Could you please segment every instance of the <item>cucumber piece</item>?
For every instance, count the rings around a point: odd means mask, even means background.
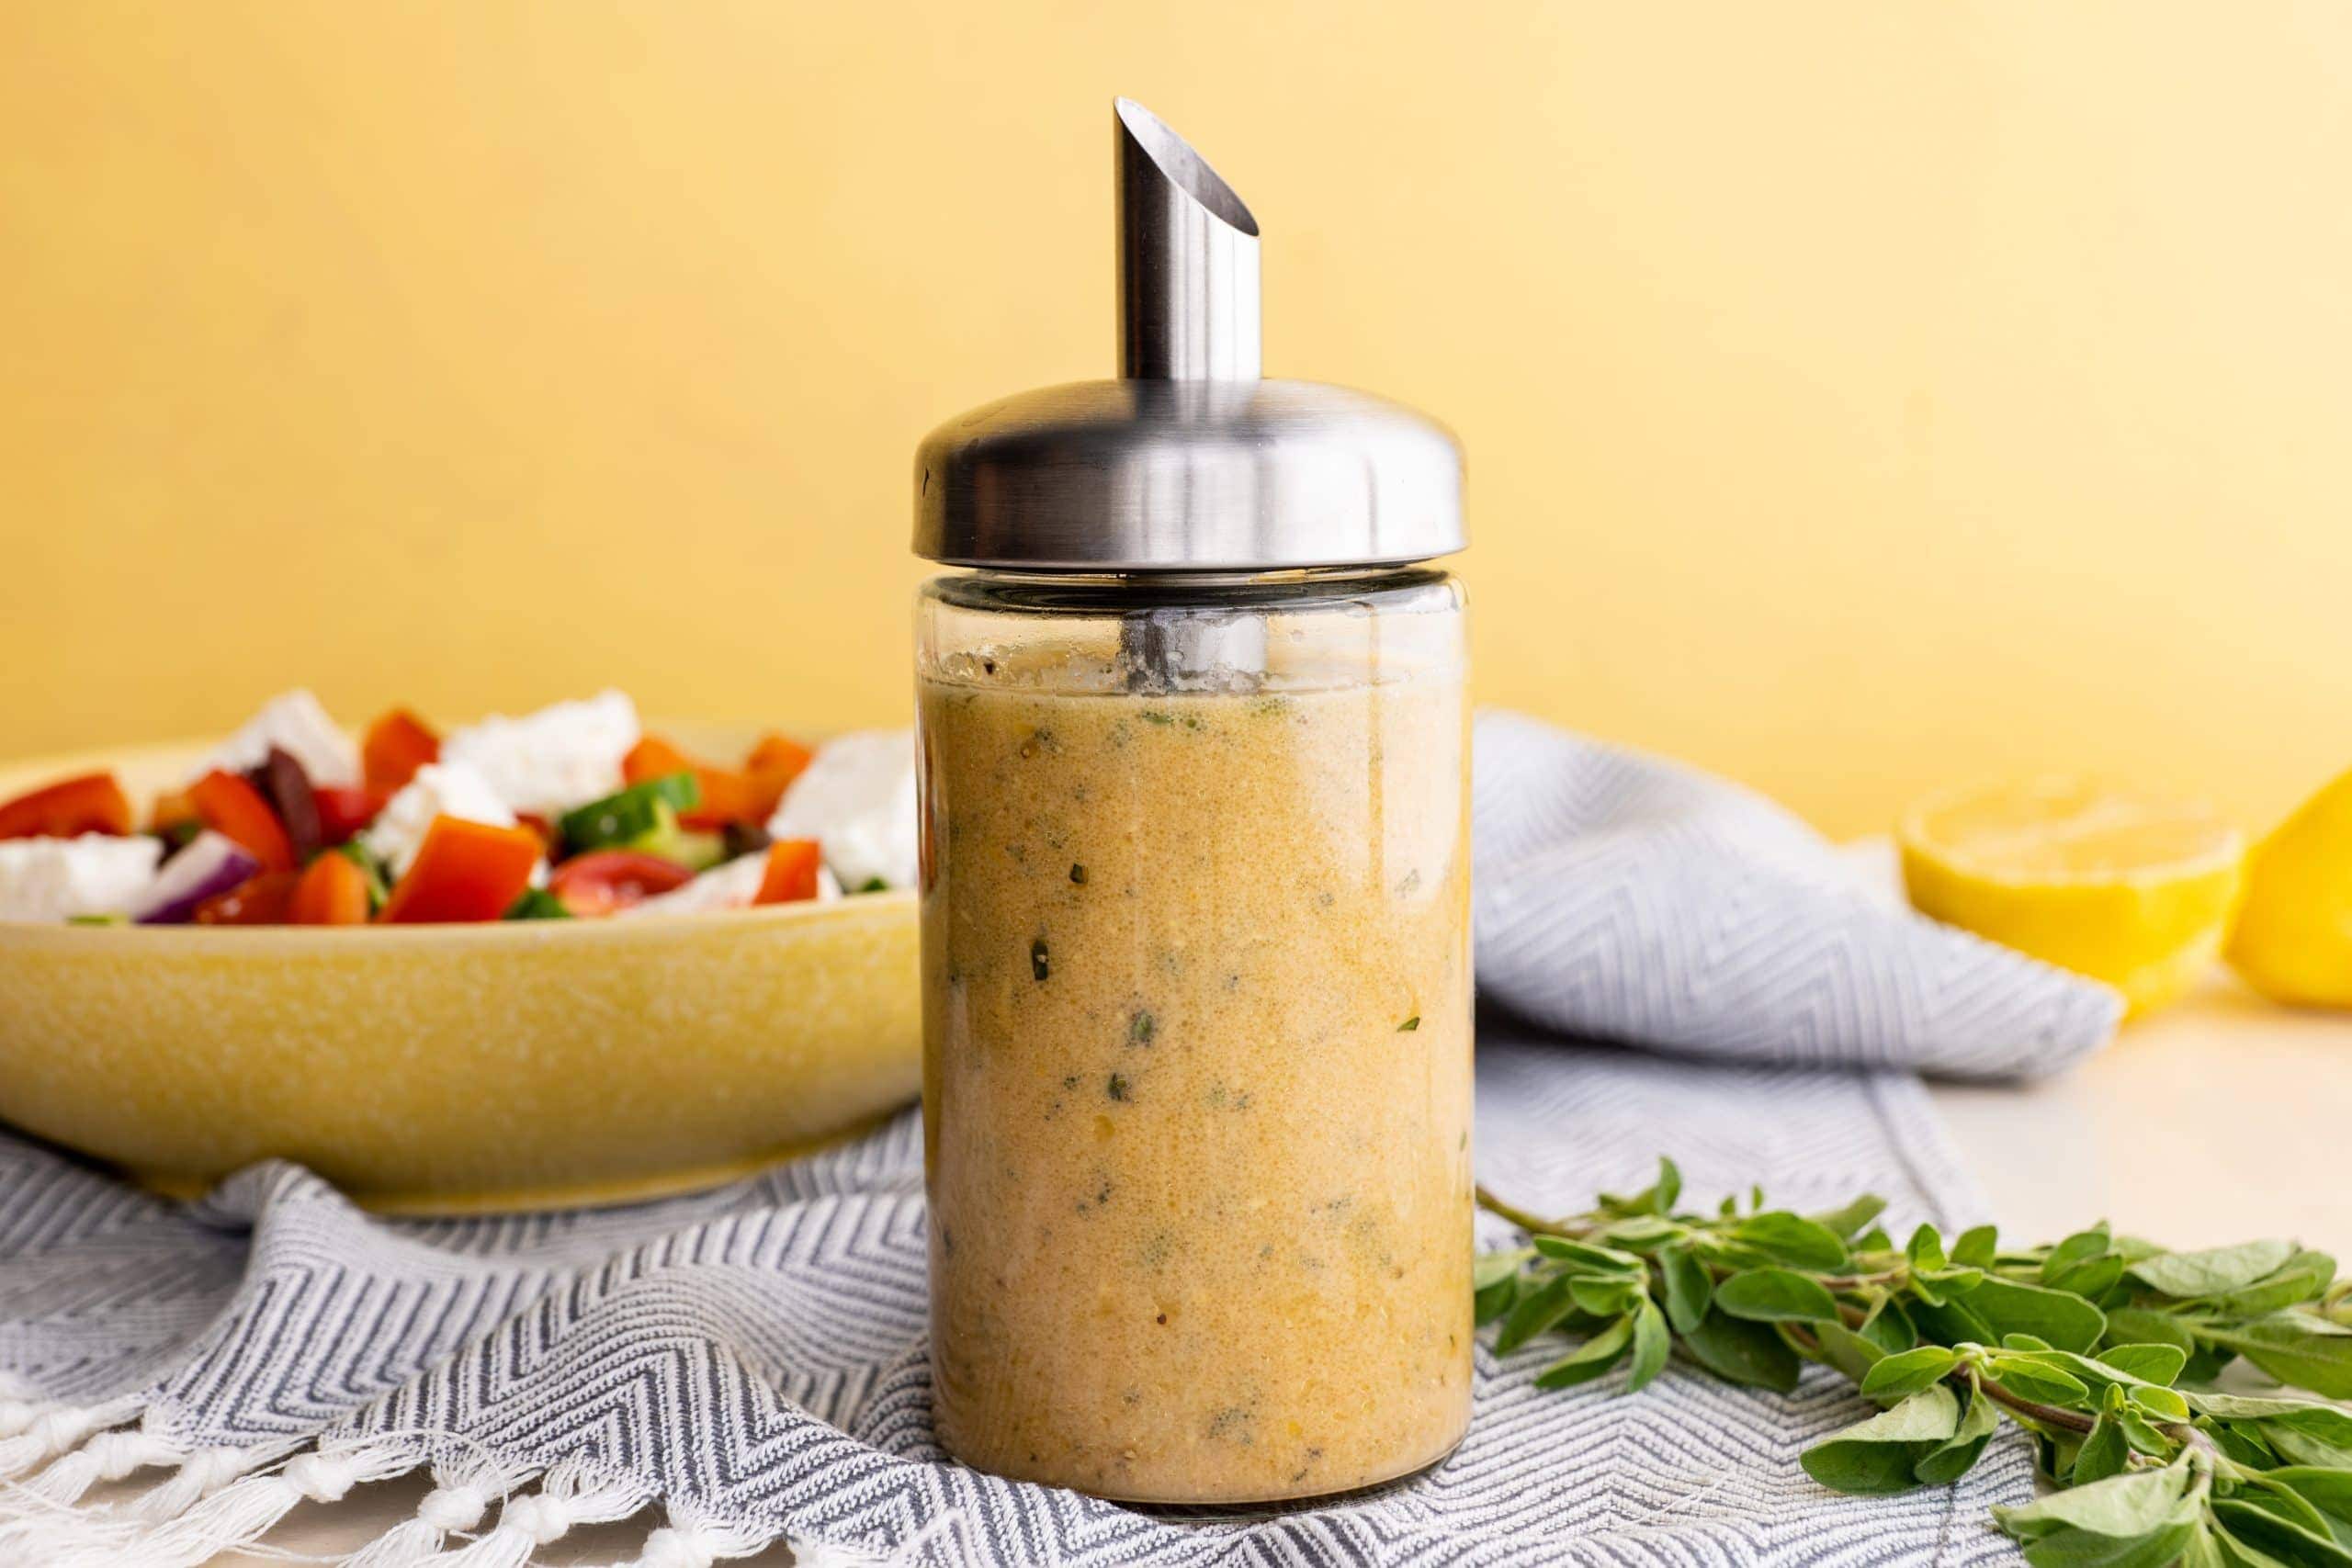
[[[557,824],[565,844],[572,852],[596,849],[633,847],[666,822],[671,831],[675,832],[675,811],[694,807],[700,800],[699,783],[691,772],[683,772],[645,782],[565,813]]]
[[[548,919],[567,919],[575,918],[554,895],[543,888],[533,887],[526,890],[506,911],[503,919],[508,920]]]

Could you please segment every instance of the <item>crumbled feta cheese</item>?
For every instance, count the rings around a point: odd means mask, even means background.
[[[668,893],[657,895],[617,911],[620,915],[691,913],[711,910],[741,909],[752,906],[763,878],[766,865],[765,852],[754,852],[718,865]],[[829,871],[820,867],[818,902],[842,897],[841,885]]]
[[[368,852],[388,863],[394,879],[403,874],[412,863],[432,821],[440,815],[500,827],[514,826],[515,818],[484,777],[467,763],[446,761],[422,766],[409,784],[394,795],[360,839]]]
[[[616,690],[590,699],[560,703],[521,717],[494,716],[451,733],[441,747],[441,761],[466,764],[477,771],[511,811],[553,818],[574,807],[612,794],[623,787],[622,761],[640,737],[639,720],[630,698]]]
[[[307,689],[295,689],[270,700],[257,714],[210,754],[198,773],[217,769],[238,773],[262,765],[273,746],[294,756],[314,785],[345,785],[358,783],[361,773],[358,749]]]
[[[29,838],[0,840],[0,920],[58,921],[79,916],[125,913],[153,881],[164,848],[156,838],[86,834],[74,838]]]
[[[914,887],[918,874],[915,750],[910,729],[849,733],[827,742],[788,790],[766,829],[773,837],[819,840],[827,865],[845,888],[861,889],[876,878],[894,888]]]

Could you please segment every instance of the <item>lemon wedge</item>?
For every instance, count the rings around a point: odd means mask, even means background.
[[[2352,1008],[2352,773],[2346,773],[2317,793],[2257,846],[2247,864],[2245,896],[2227,948],[2227,958],[2249,985],[2273,999],[2296,1004]]]
[[[1897,829],[1906,889],[1913,907],[1936,919],[2114,987],[2123,994],[2132,1018],[2174,1000],[2194,983],[2221,947],[2239,886],[2244,844],[2237,830],[2200,806],[2135,794],[2085,778],[2052,775],[1930,796],[1905,813]]]

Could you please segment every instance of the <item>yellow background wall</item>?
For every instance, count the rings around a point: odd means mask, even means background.
[[[1265,223],[1269,370],[1371,386],[1446,417],[1470,449],[1479,694],[1730,770],[1842,831],[1876,828],[1913,792],[1962,775],[2081,763],[2212,795],[2256,823],[2352,759],[2352,18],[2335,5],[1290,3],[876,5],[871,4],[0,2],[0,752],[207,730],[299,681],[355,719],[397,699],[450,717],[625,682],[649,709],[849,725],[907,712],[909,455],[922,430],[975,401],[1111,367],[1109,97],[1137,95],[1207,151]]]

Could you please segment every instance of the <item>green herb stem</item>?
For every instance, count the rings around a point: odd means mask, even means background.
[[[1569,1225],[1566,1222],[1547,1220],[1505,1201],[1481,1183],[1473,1189],[1476,1202],[1481,1207],[1532,1235],[1549,1235],[1565,1239],[1582,1240],[1593,1234],[1592,1227]]]

